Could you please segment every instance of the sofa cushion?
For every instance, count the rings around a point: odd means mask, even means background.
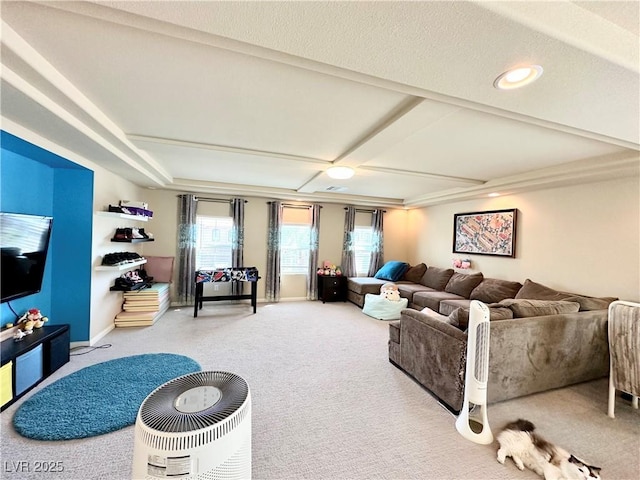
[[[411,302],[413,298],[414,293],[422,291],[433,291],[428,287],[426,287],[418,283],[406,283],[400,282],[396,284],[400,293],[401,297],[406,298]]]
[[[454,272],[453,269],[444,269],[436,267],[428,267],[426,271],[420,280],[421,284],[439,291],[444,291],[444,289]]]
[[[439,313],[445,315],[450,315],[454,311],[460,308],[469,308],[471,300],[459,298],[460,299],[446,299],[441,301],[439,307]]]
[[[456,326],[458,326],[452,322],[455,322],[449,316],[443,315],[439,313],[434,311],[428,307],[426,307],[420,311],[422,312],[422,313],[431,318],[435,320],[450,324]]]
[[[379,294],[381,286],[387,282],[386,280],[382,280],[371,277],[349,277],[347,281],[348,289],[349,290],[356,293],[360,295],[364,295],[368,293],[372,293]]]
[[[468,328],[469,318],[469,308],[458,308],[449,315],[451,322],[463,331]],[[514,313],[510,308],[500,306],[496,307],[489,307],[490,317],[490,321],[510,319],[514,318]]]
[[[580,304],[576,302],[559,301],[551,300],[519,299],[505,299],[499,302],[500,304],[510,308],[513,312],[515,318],[522,318],[539,316],[563,314],[568,313],[574,313],[579,312]]]
[[[376,273],[374,277],[378,279],[386,280],[394,282],[400,280],[409,266],[407,263],[398,261],[389,261],[384,264]]]
[[[484,278],[482,282],[471,292],[470,299],[475,300],[479,300],[485,303],[496,303],[507,298],[514,298],[522,286],[519,282],[515,282],[489,278]]]
[[[441,301],[447,299],[462,299],[460,296],[442,291],[430,290],[432,291],[425,291],[415,292],[413,296],[412,303],[416,305],[420,308],[428,307],[437,312],[439,312],[439,306]]]
[[[443,291],[459,295],[468,299],[471,293],[483,280],[483,274],[479,272],[474,274],[464,274],[456,272],[451,276]]]
[[[569,294],[558,291],[529,279],[526,279],[521,289],[517,293],[514,298],[519,299],[555,300],[564,300]]]
[[[421,263],[414,266],[410,266],[406,271],[401,279],[402,281],[406,281],[414,283],[420,283],[420,280],[426,271],[427,267],[425,263]]]
[[[569,302],[576,302],[580,304],[580,311],[586,311],[608,309],[610,303],[619,299],[615,297],[605,297],[599,298],[576,295],[564,298],[563,300]]]

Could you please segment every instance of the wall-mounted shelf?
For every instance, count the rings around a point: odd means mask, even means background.
[[[138,261],[119,265],[110,266],[102,265],[95,267],[95,270],[102,271],[119,271],[128,270],[140,265],[147,263],[146,259]]]
[[[152,242],[156,239],[148,238],[142,238],[140,239],[111,239],[111,242],[128,243],[135,243],[148,242]]]
[[[123,219],[138,221],[143,221],[145,222],[149,220],[149,218],[141,215],[133,215],[121,213],[103,211],[99,211],[95,214],[102,216]]]

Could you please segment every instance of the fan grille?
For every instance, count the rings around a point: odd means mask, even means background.
[[[142,404],[139,411],[139,420],[150,429],[170,433],[200,430],[221,422],[238,412],[249,396],[249,389],[247,383],[240,377],[232,373],[207,371],[184,375],[164,384],[149,395]],[[177,397],[191,389],[203,386],[210,386],[218,388],[222,395],[218,402],[202,410],[194,412],[182,412],[176,409],[174,402]]]
[[[488,367],[489,345],[489,322],[484,322],[477,325],[476,332],[476,344],[474,368],[474,376],[478,381],[486,384],[488,380]]]

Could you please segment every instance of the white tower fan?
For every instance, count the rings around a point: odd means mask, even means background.
[[[146,397],[139,409],[135,426],[134,456],[132,478],[138,480],[176,479],[181,480],[243,480],[251,478],[251,404],[249,387],[242,378],[232,373],[215,371],[206,371],[184,375],[163,384]]]
[[[488,422],[487,409],[487,389],[489,366],[490,327],[490,313],[488,308],[484,303],[474,300],[470,304],[468,333],[464,398],[462,408],[455,424],[458,432],[467,439],[480,444],[489,444],[493,442],[493,436]]]

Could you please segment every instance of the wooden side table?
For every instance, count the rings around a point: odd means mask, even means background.
[[[324,303],[334,301],[347,301],[347,276],[339,276],[317,275],[318,295],[318,299]]]

